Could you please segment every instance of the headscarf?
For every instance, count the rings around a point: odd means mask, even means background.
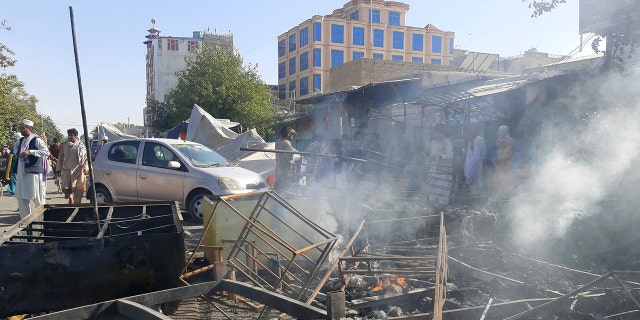
[[[503,143],[508,141],[512,141],[512,137],[511,137],[509,132],[509,128],[507,125],[503,125],[499,127],[496,143],[496,146],[500,146]]]

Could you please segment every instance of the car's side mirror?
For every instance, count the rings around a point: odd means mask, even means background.
[[[177,169],[181,167],[181,166],[180,162],[176,161],[169,161],[168,164],[168,168],[173,169]]]

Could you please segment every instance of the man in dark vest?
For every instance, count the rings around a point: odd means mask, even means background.
[[[32,132],[34,124],[31,120],[24,119],[20,125],[20,132],[23,136],[15,146],[14,153],[18,155],[17,172],[17,179],[15,191],[15,196],[18,201],[18,206],[21,220],[31,213],[30,203],[33,199],[35,207],[45,204],[46,186],[46,175],[45,171],[46,161],[49,155],[49,151],[46,145],[42,139]]]

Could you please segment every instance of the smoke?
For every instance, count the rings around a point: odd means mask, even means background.
[[[547,241],[564,237],[569,229],[577,219],[600,214],[616,214],[612,212],[603,212],[602,204],[605,199],[616,199],[625,200],[631,190],[624,190],[625,181],[637,174],[638,154],[640,147],[640,134],[638,94],[631,77],[616,75],[594,75],[589,79],[576,82],[571,91],[564,93],[565,97],[556,102],[553,108],[565,108],[564,112],[550,112],[555,118],[544,118],[539,140],[540,144],[531,179],[513,198],[507,211],[513,223],[512,237],[513,243],[525,249],[545,249],[538,247]]]

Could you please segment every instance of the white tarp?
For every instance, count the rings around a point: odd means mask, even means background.
[[[218,153],[225,157],[228,161],[233,162],[251,155],[254,152],[248,151],[240,151],[240,147],[241,148],[263,149],[267,144],[262,138],[256,131],[255,129],[252,129],[239,135],[234,139],[230,141],[226,144],[216,150]]]
[[[238,166],[255,172],[259,174],[266,180],[275,170],[275,160],[276,154],[269,152],[254,152],[254,153],[239,160]],[[275,150],[275,142],[266,143],[262,149]]]
[[[187,140],[199,143],[207,146],[214,150],[216,150],[229,142],[238,136],[238,134],[227,128],[219,121],[201,108],[198,105],[194,104],[189,121],[187,132]]]
[[[102,140],[104,136],[108,137],[110,142],[115,141],[126,139],[137,139],[137,136],[129,135],[124,133],[116,127],[109,123],[100,123],[97,127],[97,140]]]

